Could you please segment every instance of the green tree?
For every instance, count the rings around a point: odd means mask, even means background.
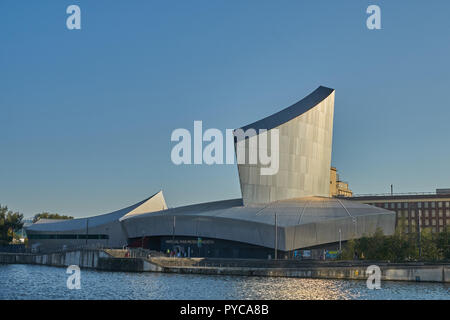
[[[355,248],[358,253],[359,257],[370,260],[384,260],[387,255],[387,248],[385,238],[381,229],[377,228],[373,235],[369,237],[365,236],[359,239],[354,243],[356,243]]]
[[[349,240],[348,240],[342,251],[342,253],[339,257],[343,260],[353,260],[354,256],[355,248],[356,245],[355,240],[351,239]]]
[[[415,259],[417,254],[417,250],[416,246],[417,242],[415,233],[407,233],[407,228],[406,221],[405,217],[400,218],[395,231],[394,235],[386,237],[385,241],[385,245],[386,253],[385,260],[393,261],[409,261]]]
[[[73,219],[73,217],[71,216],[61,215],[57,213],[41,212],[43,213],[36,214],[33,219],[33,223],[34,223],[41,219],[59,219],[64,220]]]
[[[421,234],[422,260],[433,261],[439,260],[442,258],[440,254],[440,250],[438,249],[437,242],[437,237],[436,235],[432,233],[430,228],[423,228]]]
[[[436,240],[436,244],[439,251],[441,257],[446,260],[450,260],[450,229],[447,225],[447,229],[446,227],[443,232],[439,233]]]
[[[394,234],[390,236],[384,236],[380,228],[370,237],[364,236],[359,239],[349,240],[344,247],[341,259],[350,260],[354,258],[354,253],[357,252],[360,258],[371,260],[388,260],[394,262],[398,262],[418,260],[431,261],[450,260],[450,229],[448,228],[442,232],[433,234],[430,228],[425,228],[421,230],[420,244],[422,253],[419,257],[418,236],[417,232],[406,233],[405,229],[397,228]]]
[[[2,246],[10,243],[14,236],[14,232],[22,228],[23,226],[23,215],[17,212],[13,212],[9,210],[7,206],[0,206],[0,243]]]

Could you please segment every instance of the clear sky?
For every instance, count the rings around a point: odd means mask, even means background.
[[[44,210],[79,217],[104,213],[130,205],[163,188],[169,206],[240,197],[237,169],[234,165],[211,166],[176,166],[170,161],[171,133],[176,128],[193,128],[193,120],[202,120],[205,128],[237,128],[269,115],[294,103],[321,85],[336,89],[335,114],[332,163],[356,193],[387,193],[392,182],[396,192],[431,191],[438,187],[450,187],[449,121],[450,117],[450,1],[299,1],[228,0],[158,1],[85,1],[70,0],[36,1],[2,0],[0,4],[0,203],[29,216]],[[66,8],[73,3],[81,7],[82,30],[66,29]],[[382,30],[368,30],[366,9],[371,3],[381,6]]]

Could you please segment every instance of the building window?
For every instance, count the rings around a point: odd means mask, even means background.
[[[432,219],[432,225],[435,226],[436,224],[436,219]]]
[[[429,203],[427,202],[424,203],[426,209],[427,208],[429,207]]]
[[[395,204],[393,203],[391,203],[391,207],[390,205],[391,209],[393,209],[395,208]]]
[[[431,207],[434,208],[436,207],[436,203],[435,202],[431,202]]]
[[[441,208],[439,211],[439,217],[443,217],[443,211]]]
[[[400,209],[401,207],[401,203],[397,203],[397,208]]]
[[[445,224],[443,223],[443,219],[439,219],[439,225],[443,226],[441,225]]]
[[[418,207],[418,208],[422,208],[422,203],[420,202],[417,203]]]
[[[449,208],[450,207],[450,203],[448,200],[446,203],[446,207]]]
[[[436,211],[434,208],[431,213],[431,217],[432,215],[433,219],[436,215]]]
[[[389,208],[389,204],[388,203],[384,203],[384,208],[387,209]]]
[[[443,206],[443,202],[439,202],[438,204],[439,208],[442,208]]]

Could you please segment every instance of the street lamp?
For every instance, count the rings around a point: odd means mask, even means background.
[[[341,241],[341,229],[339,229],[339,252],[343,251],[342,250]]]
[[[418,239],[419,255],[419,259],[421,259],[422,252],[421,243],[421,210],[418,210],[418,216],[417,214],[418,220]]]
[[[107,239],[106,237],[107,243],[107,248],[109,248],[109,235],[108,230],[109,230],[107,226],[106,231],[106,235]]]
[[[173,225],[172,240],[172,249],[175,253],[175,236],[176,220],[176,216],[173,216]]]
[[[275,212],[275,218],[274,216],[275,220],[275,244],[274,259],[277,260],[277,253],[278,241],[277,237],[278,239],[277,224],[277,215]]]

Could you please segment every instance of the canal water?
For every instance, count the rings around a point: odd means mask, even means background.
[[[81,269],[81,290],[68,290],[66,283],[69,276],[64,268],[30,265],[0,265],[0,299],[142,299],[185,299],[189,300],[202,299],[340,299],[450,299],[450,284],[432,283],[382,282],[380,290],[369,290],[364,281],[332,280],[262,277],[218,276],[190,275],[151,273],[105,272]]]

